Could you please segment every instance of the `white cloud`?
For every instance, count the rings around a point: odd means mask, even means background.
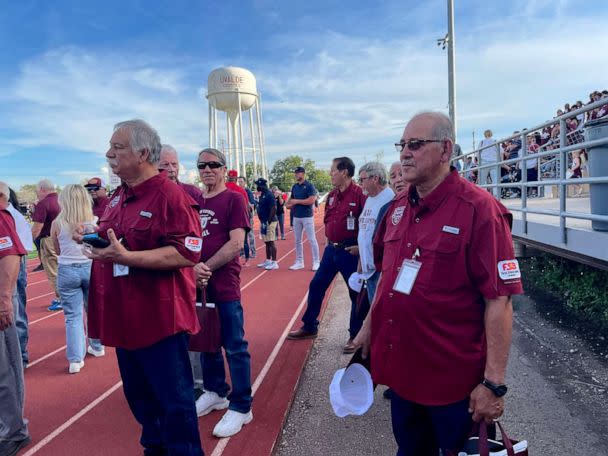
[[[357,160],[385,149],[387,163],[394,159],[392,143],[398,139],[405,122],[414,113],[422,109],[447,110],[447,55],[435,45],[437,30],[430,30],[423,35],[371,40],[354,30],[352,35],[316,31],[314,36],[296,34],[275,37],[285,55],[267,61],[260,59],[250,62],[262,92],[266,149],[270,162],[287,154],[300,154],[327,166],[332,156],[347,154]],[[0,151],[12,147],[44,144],[103,154],[114,122],[140,116],[159,129],[163,141],[173,144],[181,154],[184,178],[188,180],[197,175],[192,166],[198,149],[207,142],[207,106],[204,87],[186,83],[201,74],[201,79],[216,66],[205,67],[182,56],[146,56],[96,52],[74,47],[57,49],[24,62],[4,105],[11,109],[7,127],[18,133],[0,141]],[[563,15],[568,3],[539,0],[522,2],[527,6],[517,16],[492,18],[466,28],[457,26],[457,100],[460,142],[469,148],[471,132],[490,128],[499,136],[508,134],[515,129],[540,123],[551,117],[558,106],[580,99],[585,101],[588,91],[605,88],[605,66],[602,61],[608,42],[604,18],[569,18],[567,30],[579,32],[578,36],[564,30]],[[172,59],[180,58],[180,63],[172,66]]]

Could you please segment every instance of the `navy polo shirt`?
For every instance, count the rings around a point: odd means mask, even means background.
[[[292,186],[291,193],[291,198],[300,200],[309,198],[310,196],[317,195],[317,192],[313,184],[305,180],[302,184],[296,183]],[[292,207],[291,210],[294,217],[298,218],[313,217],[313,204],[309,205],[303,205],[299,204]]]

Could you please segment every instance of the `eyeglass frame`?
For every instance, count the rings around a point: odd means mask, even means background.
[[[443,143],[447,139],[426,139],[412,138],[407,141],[397,143],[393,143],[398,153],[401,153],[404,149],[407,144],[408,150],[415,151],[419,150],[425,145],[429,143]],[[413,148],[412,145],[416,145]]]

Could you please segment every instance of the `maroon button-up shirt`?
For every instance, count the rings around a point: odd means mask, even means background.
[[[130,267],[128,275],[114,278],[112,262],[94,260],[92,267],[88,316],[90,337],[100,338],[103,344],[128,349],[136,349],[148,346],[179,332],[197,333],[200,329],[195,311],[195,282],[193,269],[158,270]],[[106,232],[111,227],[128,250],[137,251],[151,250],[166,246],[172,246],[185,258],[193,262],[198,262],[201,250],[201,231],[197,205],[178,187],[164,176],[159,174],[132,188],[123,185],[116,190],[100,222],[100,236],[107,238]]]
[[[25,255],[26,251],[21,242],[17,234],[14,220],[11,214],[6,210],[0,210],[0,257],[3,257],[11,255]]]
[[[338,189],[333,189],[328,195],[324,213],[325,235],[332,242],[342,242],[348,240],[352,240],[356,241],[358,234],[358,219],[363,209],[366,198],[361,188],[353,182],[342,192]],[[355,220],[355,230],[347,230],[347,218],[352,215]]]
[[[523,293],[519,270],[515,259],[510,231],[511,215],[504,206],[484,190],[459,177],[455,170],[425,199],[418,199],[414,188],[397,196],[379,225],[374,241],[377,270],[382,270],[381,284],[372,315],[372,375],[375,382],[388,385],[402,398],[425,405],[444,405],[465,399],[483,378],[486,358],[484,323],[485,298],[489,299]],[[393,288],[404,259],[411,259],[416,255],[421,266],[410,294],[400,293]]]
[[[198,201],[198,200],[202,194],[201,190],[196,186],[194,185],[180,182],[176,183],[191,197],[196,201]]]
[[[99,220],[100,219],[101,219],[104,213],[104,212],[110,201],[110,197],[97,197],[99,198],[93,200],[93,206],[92,208],[94,216],[97,216]]]
[[[60,208],[58,202],[58,197],[57,193],[51,193],[36,204],[32,218],[34,222],[42,223],[43,226],[39,235],[39,238],[47,237],[50,236],[51,224],[60,212]]]

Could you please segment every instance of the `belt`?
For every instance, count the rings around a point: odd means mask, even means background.
[[[335,242],[329,241],[328,244],[337,249],[343,249],[357,244],[357,240],[347,240],[339,242]]]

